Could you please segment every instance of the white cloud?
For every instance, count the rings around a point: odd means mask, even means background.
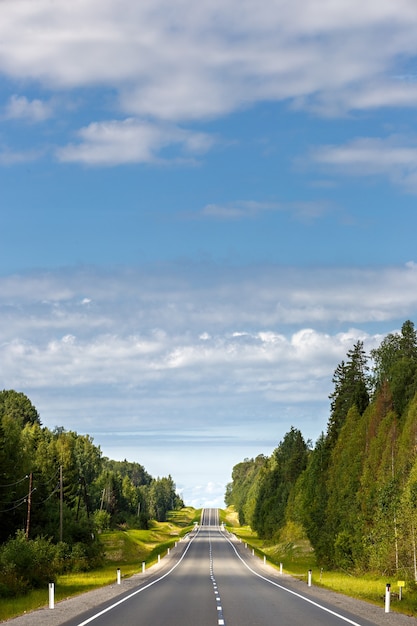
[[[140,461],[153,476],[172,474],[188,504],[215,503],[220,506],[233,464],[260,453],[269,454],[292,425],[300,429],[305,437],[315,439],[326,426],[333,371],[358,339],[364,341],[366,352],[379,344],[385,334],[400,327],[404,319],[413,319],[417,310],[417,263],[411,262],[404,267],[373,269],[303,269],[266,266],[241,268],[209,266],[197,274],[187,266],[148,267],[113,271],[71,270],[0,277],[0,376],[3,388],[14,388],[27,394],[38,409],[43,423],[51,428],[57,425],[91,434],[108,457]]]
[[[26,120],[32,122],[40,122],[49,118],[52,114],[52,110],[51,105],[36,99],[30,101],[24,96],[12,95],[9,100],[5,108],[5,118],[7,119]]]
[[[173,145],[179,145],[186,157],[205,152],[214,141],[205,134],[185,130],[175,126],[159,125],[130,118],[122,121],[112,121],[93,123],[79,131],[80,143],[69,145],[58,150],[57,155],[62,162],[79,162],[91,165],[112,165],[126,163],[160,162],[164,160],[160,153]]]
[[[50,428],[59,425],[92,435],[108,457],[140,461],[153,476],[172,474],[188,503],[215,502],[220,504],[233,464],[260,453],[269,454],[292,425],[300,429],[305,437],[315,439],[326,426],[333,371],[358,339],[363,341],[367,352],[378,345],[386,333],[398,329],[405,320],[414,318],[417,311],[417,263],[411,262],[405,266],[374,269],[340,268],[217,267],[208,265],[198,275],[192,267],[174,265],[109,271],[81,269],[0,277],[0,376],[3,388],[14,388],[27,394],[38,409],[43,423]]]
[[[0,146],[0,165],[10,166],[13,165],[31,162],[37,160],[41,156],[41,152],[36,150],[23,150],[19,151],[11,149],[7,146]]]
[[[0,372],[4,385],[13,387],[48,388],[99,388],[138,389],[150,400],[157,384],[159,399],[186,397],[196,393],[211,398],[213,388],[221,395],[239,393],[280,398],[292,403],[301,385],[308,389],[307,381],[316,381],[307,395],[316,400],[336,365],[359,337],[372,347],[379,337],[366,330],[367,325],[412,317],[417,309],[417,273],[415,263],[405,267],[380,270],[302,270],[265,267],[250,270],[210,268],[207,283],[196,284],[186,268],[169,268],[147,271],[121,271],[114,273],[70,273],[0,278],[0,342],[2,355]],[[89,293],[90,306],[80,306],[84,299],[82,293]]]
[[[292,2],[267,0],[260,11],[259,4],[252,0],[243,3],[236,0],[195,2],[187,0],[132,3],[128,0],[76,0],[69,5],[40,0],[35,4],[30,0],[2,0],[0,70],[12,78],[38,81],[52,90],[93,86],[109,86],[117,91],[120,106],[127,114],[180,121],[217,116],[262,100],[300,99],[306,107],[318,102],[322,112],[360,107],[391,106],[415,106],[417,88],[409,81],[399,82],[397,78],[404,71],[398,60],[417,55],[416,29],[417,17],[414,0],[369,0],[365,5],[359,0],[296,0]]]
[[[413,193],[417,193],[417,137],[413,136],[406,137],[398,135],[393,135],[383,139],[369,137],[357,138],[343,145],[333,145],[321,146],[312,152],[312,158],[316,163],[330,167],[339,173],[360,176],[380,175],[389,178],[393,183],[401,185]]]
[[[137,330],[154,334],[158,341],[165,341],[168,330],[176,334],[191,334],[205,339],[203,346],[219,332],[243,334],[250,337],[255,333],[275,332],[282,326],[315,327],[331,324],[355,325],[372,322],[383,322],[413,314],[417,306],[417,265],[410,261],[405,267],[369,268],[297,268],[263,265],[248,267],[207,266],[197,276],[188,265],[175,264],[109,271],[89,270],[73,270],[5,276],[0,277],[0,311],[9,318],[1,325],[0,336],[10,341],[16,335],[30,339],[34,330],[50,332],[56,337],[72,334],[83,338],[92,333],[134,335]],[[86,297],[90,302],[87,307],[81,304]]]
[[[208,204],[196,215],[200,217],[221,220],[237,220],[258,217],[264,213],[279,211],[291,213],[297,219],[303,221],[319,218],[329,212],[331,208],[330,203],[313,201],[309,202],[294,202],[290,203],[247,201],[236,201],[225,204]]]

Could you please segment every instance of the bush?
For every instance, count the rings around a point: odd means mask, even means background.
[[[57,575],[69,571],[86,571],[91,568],[100,566],[103,561],[103,546],[91,537],[89,543],[77,542],[71,547],[65,541],[54,545],[51,539],[40,537],[33,540],[27,540],[24,531],[18,531],[17,536],[0,546],[0,597],[14,597],[25,593],[34,588],[41,588],[56,580]]]
[[[94,525],[98,532],[102,532],[109,529],[110,527],[111,518],[110,514],[106,511],[102,510],[98,510],[94,512]]]
[[[0,595],[4,596],[13,596],[21,594],[32,588],[41,587],[55,580],[56,574],[56,547],[49,540],[44,538],[28,541],[23,531],[19,531],[14,539],[9,540],[0,549],[0,576],[1,580]]]
[[[51,543],[51,540],[41,537],[30,542],[33,556],[33,570],[29,579],[32,586],[36,588],[45,586],[50,582],[55,582],[56,576],[58,572],[56,567],[57,563],[56,557],[57,551],[57,546]]]
[[[352,568],[354,563],[353,552],[353,544],[351,536],[348,532],[344,530],[339,533],[336,538],[334,546],[335,560],[336,565],[344,570],[348,570]]]
[[[89,570],[89,565],[86,548],[82,543],[78,542],[73,546],[71,554],[72,566],[72,571],[77,572],[83,572]]]
[[[0,581],[0,598],[8,598],[26,594],[29,590],[29,584],[27,580],[18,575],[15,564],[10,564],[0,568],[1,583]]]

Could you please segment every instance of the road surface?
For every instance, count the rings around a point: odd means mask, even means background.
[[[165,565],[143,584],[121,596],[82,615],[65,622],[65,626],[116,626],[214,626],[345,626],[374,626],[387,623],[381,608],[378,621],[370,621],[308,595],[307,584],[300,591],[300,584],[280,576],[267,567],[242,544],[220,526],[217,509],[204,509],[201,524],[180,545],[166,561]]]

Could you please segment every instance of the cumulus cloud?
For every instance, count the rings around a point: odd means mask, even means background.
[[[296,268],[267,265],[235,267],[207,265],[198,273],[185,263],[115,270],[74,270],[4,276],[0,278],[0,311],[9,318],[1,327],[0,336],[13,338],[15,332],[30,339],[34,323],[37,333],[42,327],[56,336],[68,334],[84,337],[95,330],[101,333],[135,334],[132,329],[155,333],[162,340],[167,329],[180,333],[192,331],[207,342],[220,330],[238,338],[246,333],[274,331],[282,325],[315,328],[330,324],[358,325],[363,323],[388,321],[412,314],[417,305],[417,265],[412,262],[403,267],[369,268]]]
[[[262,100],[300,99],[307,107],[319,100],[322,111],[348,108],[393,105],[416,106],[416,86],[406,81],[400,82],[394,77],[402,73],[397,59],[413,57],[417,51],[415,33],[417,18],[413,0],[399,0],[395,3],[372,0],[363,5],[359,0],[341,0],[336,4],[323,0],[266,1],[261,12],[255,0],[242,3],[236,0],[196,2],[181,0],[173,5],[165,0],[132,4],[129,0],[88,0],[73,2],[70,7],[60,3],[3,0],[2,5],[0,70],[12,78],[36,80],[51,89],[96,86],[109,86],[117,91],[120,106],[127,114],[179,121],[217,116]]]
[[[356,85],[348,83],[345,87],[324,89],[315,94],[309,94],[295,97],[292,102],[292,109],[306,109],[318,115],[329,117],[345,116],[348,111],[368,111],[375,109],[392,107],[414,107],[417,102],[417,86],[410,81],[401,81],[394,77],[390,77],[377,80],[371,80],[366,84],[358,81]]]
[[[359,337],[370,349],[381,337],[366,329],[370,324],[381,323],[390,329],[393,321],[411,317],[417,308],[417,272],[414,263],[404,267],[381,270],[281,269],[272,267],[252,268],[207,269],[205,281],[196,283],[194,276],[186,267],[110,272],[76,272],[63,275],[58,272],[45,275],[0,277],[0,330],[1,359],[0,372],[4,385],[19,388],[96,389],[107,395],[109,389],[143,394],[149,407],[157,387],[159,401],[182,406],[185,399],[203,397],[211,404],[213,389],[222,398],[254,398],[284,402],[319,400],[329,383],[333,369]]]
[[[180,146],[184,154],[188,157],[205,152],[211,145],[213,141],[208,135],[185,130],[175,126],[159,125],[130,118],[122,121],[111,121],[91,124],[77,132],[81,142],[74,144],[70,144],[57,151],[58,158],[64,162],[79,162],[91,165],[104,165],[108,166],[117,164],[128,163],[161,162],[161,151],[173,145]]]
[[[137,163],[165,164],[167,158],[181,162],[210,149],[216,140],[190,126],[265,102],[279,101],[324,116],[344,116],[350,112],[390,107],[415,107],[417,103],[417,85],[407,72],[408,64],[417,54],[416,31],[417,17],[413,0],[399,0],[395,3],[370,0],[365,8],[359,0],[339,0],[336,5],[326,0],[266,0],[261,11],[254,0],[242,3],[237,0],[193,2],[189,0],[132,3],[128,0],[77,0],[69,7],[61,3],[2,0],[0,73],[14,84],[29,84],[51,94],[49,101],[13,94],[5,106],[4,118],[40,122],[52,116],[52,102],[65,102],[65,94],[76,90],[77,108],[90,123],[78,129],[75,140],[62,135],[55,153],[59,161],[101,166]],[[207,205],[204,213],[230,220],[238,216],[248,207]],[[38,157],[40,153],[13,150],[0,155],[0,163],[11,165]],[[66,120],[59,129],[65,133],[74,126]],[[415,188],[414,176],[408,176],[405,184]],[[72,107],[61,107],[61,121]],[[103,101],[108,119],[103,121]]]
[[[134,269],[102,270],[85,269],[16,275],[0,277],[0,375],[2,386],[25,392],[32,399],[47,427],[62,426],[92,435],[108,457],[137,459],[154,475],[172,473],[179,487],[186,485],[186,502],[220,502],[232,465],[251,455],[269,454],[292,424],[301,430],[306,438],[315,439],[326,426],[333,371],[357,341],[362,340],[367,352],[376,347],[387,333],[397,329],[417,312],[417,265],[412,261],[405,266],[374,269],[340,268],[219,267],[207,265],[202,273],[187,265],[151,266]],[[211,476],[215,486],[207,485],[207,476]],[[186,475],[193,466],[193,479]],[[212,469],[213,455],[218,460]]]
[[[51,105],[36,99],[30,101],[24,96],[12,95],[9,100],[5,108],[5,118],[11,120],[11,119],[20,120],[26,120],[30,122],[41,122],[49,118],[52,114],[52,110]]]
[[[312,159],[317,163],[331,168],[338,173],[351,174],[358,176],[366,176],[377,175],[386,177],[394,183],[402,186],[411,192],[417,193],[417,136],[410,136],[392,135],[384,139],[368,137],[357,138],[345,144],[321,146],[312,152]]]

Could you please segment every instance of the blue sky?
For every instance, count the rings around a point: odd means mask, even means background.
[[[171,474],[189,504],[221,505],[234,463],[261,453],[270,454],[292,425],[314,441],[326,427],[333,370],[359,338],[368,352],[407,319],[417,320],[416,198],[417,194],[417,11],[414,0],[381,1],[265,0],[263,7],[251,0],[170,1],[84,0],[65,5],[44,0],[3,0],[0,7],[0,386],[25,392],[36,405],[44,424],[90,433],[107,456],[141,462],[153,476]]]

